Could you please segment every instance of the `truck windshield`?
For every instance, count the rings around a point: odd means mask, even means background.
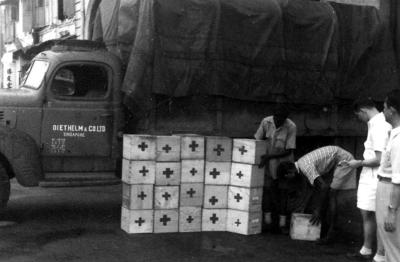
[[[31,88],[38,89],[40,86],[47,71],[49,64],[48,62],[39,60],[34,61],[34,62],[29,70],[24,83],[23,86]]]

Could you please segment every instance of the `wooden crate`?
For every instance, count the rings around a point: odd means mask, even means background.
[[[153,209],[153,185],[132,185],[124,183],[122,185],[122,206],[128,209],[134,210]]]
[[[251,212],[261,211],[262,207],[262,200],[263,188],[248,188],[232,186],[229,186],[228,193],[228,208],[233,209]]]
[[[205,161],[203,160],[182,160],[181,163],[181,183],[204,183],[204,179]]]
[[[228,205],[227,206],[228,198],[228,186],[214,185],[205,185],[204,188],[204,198],[203,207],[205,208],[226,209]]]
[[[202,211],[202,231],[226,231],[227,213],[227,209],[205,209],[205,207]]]
[[[155,184],[158,185],[179,185],[181,180],[181,163],[179,162],[156,162],[156,175]]]
[[[155,184],[156,161],[139,161],[123,159],[122,164],[122,181],[129,184]]]
[[[227,231],[229,232],[241,234],[245,235],[249,235],[260,234],[262,231],[262,211],[256,212],[249,212],[236,210],[228,209],[227,222]]]
[[[266,154],[267,142],[263,140],[243,139],[233,139],[233,147],[232,160],[233,162],[253,164],[259,164],[261,160],[262,155]]]
[[[207,160],[205,168],[205,184],[216,185],[228,185],[230,181],[231,166],[231,162],[208,162]]]
[[[202,183],[184,183],[180,185],[180,206],[183,207],[187,206],[196,207],[201,207],[203,203],[203,196],[204,184]]]
[[[178,232],[178,224],[179,214],[178,209],[173,209],[171,210],[155,210],[154,213],[154,233],[167,233]]]
[[[210,136],[206,137],[206,160],[212,162],[228,162],[232,161],[232,139],[228,137]]]
[[[291,219],[290,232],[290,236],[292,239],[303,240],[314,241],[319,239],[320,237],[321,229],[321,225],[320,223],[317,227],[316,225],[311,225],[310,220],[312,215],[309,214],[293,213]]]
[[[180,156],[181,152],[180,148],[181,146],[180,137],[178,136],[157,136],[156,151],[156,160],[159,162],[176,162],[180,161]]]
[[[128,233],[152,233],[153,231],[153,210],[130,210],[124,207],[122,207],[121,212],[121,229]]]
[[[179,212],[179,232],[200,232],[201,230],[202,209],[201,207],[180,207]]]
[[[123,158],[130,160],[156,160],[156,136],[144,135],[124,134],[123,139]]]
[[[204,159],[205,157],[205,140],[203,136],[189,135],[182,135],[181,138],[181,159]]]
[[[154,189],[154,209],[177,209],[179,204],[179,186],[155,186]]]
[[[252,188],[253,187],[263,187],[264,183],[264,168],[259,168],[258,165],[245,164],[241,163],[232,163],[231,168],[230,181],[230,185]]]

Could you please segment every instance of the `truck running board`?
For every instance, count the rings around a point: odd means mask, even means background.
[[[74,172],[68,173],[46,173],[44,180],[39,182],[40,187],[71,187],[88,186],[92,186],[113,185],[118,184],[122,181],[118,178],[117,178],[113,172],[78,172],[80,173]]]

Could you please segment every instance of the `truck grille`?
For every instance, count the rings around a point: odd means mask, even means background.
[[[5,121],[4,117],[5,119],[4,114],[5,116],[4,111],[0,111],[0,125],[3,125],[1,126],[6,125]]]

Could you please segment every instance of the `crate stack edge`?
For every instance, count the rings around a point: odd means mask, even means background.
[[[262,221],[262,203],[264,179],[264,169],[257,167],[261,160],[261,156],[266,153],[266,141],[247,139],[233,139],[232,163],[230,177],[230,183],[228,191],[228,203],[227,226],[227,231],[240,234],[247,235],[257,234],[261,233]]]
[[[125,134],[123,138],[123,152],[122,175],[122,196],[121,219],[121,229],[129,233],[152,233],[154,230],[154,219],[153,200],[156,166],[156,137],[148,135],[141,135]]]

